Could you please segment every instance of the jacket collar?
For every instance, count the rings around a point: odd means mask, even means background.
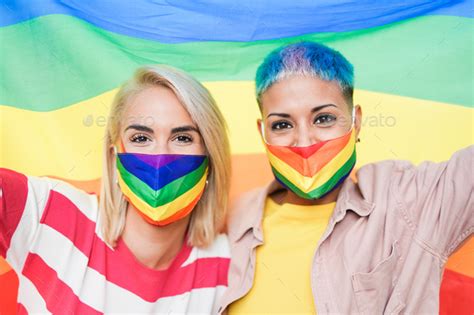
[[[271,183],[266,186],[255,191],[254,198],[249,198],[246,208],[250,210],[249,213],[253,213],[255,215],[243,215],[241,219],[241,223],[237,231],[237,238],[241,237],[250,229],[252,229],[254,236],[263,243],[262,220],[266,197],[278,190],[287,188],[285,188],[274,179]],[[334,218],[338,221],[342,220],[348,210],[350,210],[362,217],[370,215],[373,210],[375,205],[364,198],[357,184],[349,177],[343,182],[343,183],[336,202],[336,207],[332,216]]]

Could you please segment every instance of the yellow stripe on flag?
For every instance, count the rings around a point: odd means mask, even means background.
[[[2,151],[0,158],[0,166],[13,169],[31,175],[47,175],[76,180],[89,180],[101,177],[102,157],[102,145],[106,122],[111,102],[116,90],[112,90],[91,99],[51,112],[33,112],[0,105],[0,117],[1,121],[0,136]],[[358,146],[358,166],[371,162],[386,159],[406,159],[418,163],[424,160],[442,161],[449,158],[454,151],[473,143],[473,131],[474,109],[448,104],[394,95],[357,90],[354,101],[362,105],[364,118]],[[229,125],[232,153],[237,154],[263,153],[264,149],[258,133],[256,121],[259,116],[259,110],[254,98],[254,83],[250,81],[205,82],[217,101]]]

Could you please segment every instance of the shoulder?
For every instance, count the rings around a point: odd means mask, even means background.
[[[397,185],[402,179],[404,177],[414,169],[414,165],[410,161],[402,160],[385,160],[383,161],[367,164],[361,167],[356,173],[356,185],[365,199],[372,202],[386,197],[391,189],[392,185]]]
[[[229,247],[229,243],[228,238],[226,234],[223,233],[218,235],[217,236],[212,243],[212,244],[205,248],[201,249],[203,251],[216,253],[220,253],[226,255],[227,252],[228,254]]]
[[[28,176],[28,182],[35,192],[43,195],[44,203],[44,210],[47,211],[46,215],[74,216],[71,219],[76,217],[78,215],[83,215],[92,221],[96,222],[98,215],[98,196],[95,194],[86,192],[65,181],[48,177],[42,177]]]
[[[242,212],[248,207],[254,205],[257,200],[263,195],[265,194],[265,187],[260,187],[246,192],[233,199],[230,206],[230,211],[229,215],[237,215]]]
[[[406,181],[410,181],[416,176],[422,180],[422,177],[436,177],[440,175],[448,168],[458,168],[464,170],[470,170],[474,156],[474,146],[472,145],[454,153],[449,160],[440,162],[424,161],[417,165],[407,160],[387,160],[368,164],[360,168],[356,175],[359,182],[364,183],[362,182],[368,181],[373,182],[377,180],[389,179],[392,181],[398,181],[401,185]]]
[[[265,199],[268,193],[269,186],[264,186],[246,192],[232,200],[227,219],[227,231],[230,239],[232,240],[238,237],[254,225],[261,215]]]
[[[26,207],[33,206],[40,211],[49,206],[51,202],[55,201],[54,205],[58,207],[57,201],[61,204],[65,202],[73,203],[81,207],[90,209],[88,212],[97,207],[97,196],[94,194],[90,194],[76,187],[65,181],[44,176],[33,176],[24,174],[10,169],[0,168],[0,189],[1,195],[7,204],[12,203],[17,204],[21,202]]]
[[[406,171],[412,169],[414,166],[410,161],[406,160],[384,160],[379,162],[371,163],[367,164],[361,167],[357,172],[357,176],[358,180],[374,179],[390,175],[397,173]]]
[[[361,183],[369,182],[373,183],[379,181],[386,181],[393,178],[394,176],[398,176],[411,171],[415,169],[415,165],[411,162],[407,160],[384,160],[379,162],[371,163],[367,164],[361,167],[356,173],[357,181]]]
[[[230,258],[230,248],[228,239],[226,234],[219,234],[209,246],[205,247],[193,247],[192,252],[187,260],[183,265],[186,265],[199,260],[204,259],[214,259],[216,263],[223,262],[227,262]]]

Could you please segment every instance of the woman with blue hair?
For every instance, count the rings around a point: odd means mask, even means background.
[[[232,257],[229,273],[229,287],[220,304],[219,313],[303,313],[340,314],[354,313],[373,314],[391,313],[438,314],[440,281],[447,258],[474,231],[473,190],[473,146],[454,154],[449,161],[439,163],[425,162],[417,167],[406,161],[385,161],[362,166],[355,175],[356,182],[349,176],[356,162],[356,147],[362,119],[361,106],[353,104],[353,67],[345,57],[331,48],[312,42],[303,42],[285,46],[270,53],[256,72],[256,94],[262,117],[257,124],[276,180],[269,185],[248,193],[234,203],[228,223]]]

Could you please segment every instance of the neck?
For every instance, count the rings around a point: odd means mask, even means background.
[[[127,212],[124,231],[122,235],[123,240],[127,246],[134,255],[136,259],[146,266],[153,269],[164,269],[168,268],[182,247],[189,220],[188,216],[176,222],[163,226],[156,226],[147,222],[138,212],[136,208],[129,204]]]
[[[300,197],[288,189],[283,190],[278,192],[270,197],[279,204],[290,203],[288,204],[305,205],[322,205],[334,202],[337,200],[342,185],[341,185],[335,189],[321,198],[317,199],[305,199]]]

